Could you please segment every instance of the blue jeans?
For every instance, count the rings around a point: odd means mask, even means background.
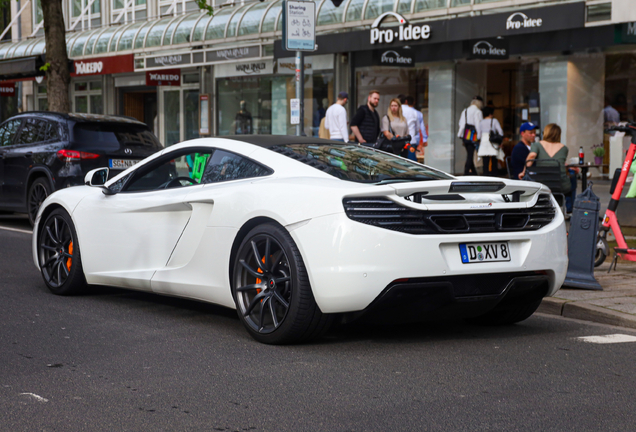
[[[565,199],[566,211],[569,213],[572,213],[574,201],[576,197],[577,184],[577,180],[576,173],[572,170],[568,169],[568,175],[570,180],[571,186],[571,192],[566,195]]]

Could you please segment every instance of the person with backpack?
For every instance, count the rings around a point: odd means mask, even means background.
[[[376,143],[380,132],[380,119],[376,109],[379,103],[380,93],[376,90],[371,90],[369,93],[367,103],[359,107],[351,122],[351,129],[356,138],[357,141],[362,144],[367,143],[371,144]]]
[[[482,109],[483,107],[483,99],[479,96],[475,96],[472,100],[468,108],[464,109],[461,114],[459,120],[459,126],[458,137],[462,139],[463,144],[466,149],[467,155],[464,170],[464,175],[478,175],[476,168],[473,161],[475,148],[478,141],[478,135],[476,127],[483,119]]]

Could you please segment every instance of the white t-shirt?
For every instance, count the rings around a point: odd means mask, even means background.
[[[470,105],[467,109],[463,110],[459,119],[459,130],[457,136],[460,138],[462,138],[464,132],[464,128],[467,123],[476,127],[483,119],[483,115],[481,110],[475,105]]]
[[[325,115],[325,128],[329,130],[330,139],[344,139],[344,142],[348,142],[347,115],[346,110],[342,105],[335,103],[328,108]]]
[[[411,139],[410,144],[419,144],[419,135],[418,137],[419,130],[417,110],[405,104],[402,104],[402,111],[403,115],[407,121],[408,128]]]

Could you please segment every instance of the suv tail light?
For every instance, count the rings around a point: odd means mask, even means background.
[[[74,160],[93,159],[97,158],[100,156],[97,154],[72,150],[61,149],[57,152],[57,156],[62,162]]]

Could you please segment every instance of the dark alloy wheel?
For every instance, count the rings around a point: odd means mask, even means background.
[[[331,320],[329,316],[322,314],[315,302],[302,258],[292,238],[284,228],[273,224],[263,224],[251,230],[242,242],[235,257],[232,289],[239,317],[251,335],[260,342],[272,344],[296,343],[316,337],[326,331]]]
[[[86,284],[83,272],[77,235],[70,217],[67,212],[61,209],[55,209],[46,219],[40,230],[38,241],[38,257],[42,275],[47,287],[54,293],[60,295],[69,295],[78,293],[84,288]]]
[[[27,208],[29,220],[33,227],[39,209],[43,202],[51,192],[51,188],[48,181],[44,178],[37,178],[31,185],[28,192],[27,201]]]

